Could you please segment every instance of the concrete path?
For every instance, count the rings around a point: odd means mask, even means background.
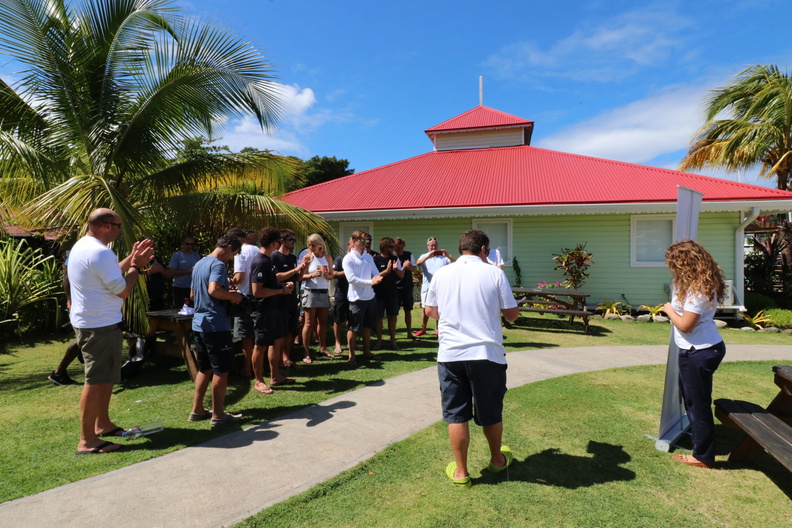
[[[441,419],[435,368],[427,368],[354,391],[280,418],[157,458],[30,496],[0,504],[0,525],[10,527],[88,527],[92,526],[143,527],[206,527],[227,526],[328,479],[367,459],[390,444],[408,437]],[[561,348],[508,353],[510,387],[573,373],[627,366],[666,363],[668,346],[654,346]],[[777,360],[784,363],[792,362],[792,346],[758,345],[729,345],[726,360]],[[322,442],[323,450],[304,448]]]

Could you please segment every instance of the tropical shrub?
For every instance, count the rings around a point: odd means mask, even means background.
[[[562,253],[554,255],[553,258],[557,264],[554,270],[561,270],[566,278],[567,285],[575,290],[579,290],[585,280],[589,275],[587,269],[592,264],[593,256],[591,253],[585,250],[586,243],[578,244],[574,249],[566,248],[562,249]]]
[[[598,305],[597,309],[602,311],[604,315],[612,314],[621,315],[624,311],[620,306],[622,303],[619,301],[612,301],[608,298],[605,298],[603,302]]]
[[[769,318],[772,325],[778,328],[785,329],[792,328],[792,310],[787,310],[778,308],[766,310],[765,312]]]
[[[756,329],[761,329],[765,327],[770,325],[771,321],[770,315],[766,314],[764,310],[759,310],[761,311],[757,312],[752,316],[746,314],[740,313],[739,315],[752,327]]]
[[[59,306],[59,298],[62,294],[60,273],[58,263],[53,256],[45,256],[40,250],[29,247],[26,241],[0,240],[0,341],[5,341],[10,335],[49,328],[53,328],[58,324]]]
[[[753,313],[762,310],[777,308],[779,307],[777,302],[771,296],[753,292],[745,292],[745,302],[744,304],[748,312]]]
[[[648,311],[652,318],[662,314],[663,310],[664,304],[659,304],[655,306],[640,305],[640,309],[643,309]]]

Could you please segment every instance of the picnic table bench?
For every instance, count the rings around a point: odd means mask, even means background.
[[[568,321],[571,325],[575,317],[580,317],[584,327],[584,333],[589,334],[589,317],[594,313],[587,311],[585,300],[589,295],[576,290],[564,289],[546,289],[512,288],[512,293],[518,297],[518,306],[520,311],[542,313],[552,313],[570,316]],[[542,306],[521,306],[522,303]]]
[[[739,400],[719,399],[715,401],[715,415],[727,427],[742,429],[748,434],[729,455],[729,462],[741,462],[751,460],[765,450],[792,472],[792,366],[774,366],[773,370],[775,374],[774,381],[780,388],[780,392],[766,409],[756,404]]]
[[[173,344],[167,344],[163,347],[165,352],[180,357],[184,360],[189,376],[194,381],[198,371],[194,354],[190,347],[189,338],[191,333],[192,315],[181,315],[177,309],[165,309],[167,310],[151,311],[147,312],[150,328],[152,333],[164,330],[170,333],[173,337]]]

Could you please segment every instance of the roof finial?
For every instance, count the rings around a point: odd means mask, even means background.
[[[483,106],[483,76],[479,76],[479,106]]]

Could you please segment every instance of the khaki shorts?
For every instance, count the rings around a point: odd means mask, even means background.
[[[85,384],[91,385],[120,383],[121,375],[123,336],[120,323],[108,326],[95,328],[75,328],[77,340],[83,355],[85,375]]]

